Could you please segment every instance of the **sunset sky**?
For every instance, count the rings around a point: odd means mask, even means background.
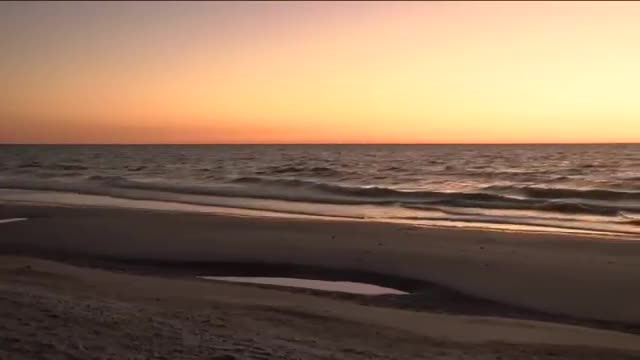
[[[0,143],[477,143],[640,142],[640,2],[226,2],[198,3],[144,2],[116,3],[1,2],[0,7]]]

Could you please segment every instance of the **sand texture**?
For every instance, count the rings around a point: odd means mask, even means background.
[[[0,357],[8,359],[53,358],[364,359],[430,358],[437,359],[590,359],[639,358],[640,336],[636,335],[640,318],[640,242],[620,239],[465,230],[415,228],[410,226],[357,222],[269,219],[113,209],[91,209],[5,205],[0,207],[0,218],[26,217],[30,220],[0,225],[0,315]],[[372,280],[399,287],[425,288],[421,294],[372,298],[263,286],[232,284],[195,279],[193,274],[230,268],[240,263],[253,270],[285,271],[328,276],[367,276]],[[440,289],[451,289],[455,296]]]

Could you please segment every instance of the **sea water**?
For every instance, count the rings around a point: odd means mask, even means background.
[[[640,235],[640,145],[620,145],[67,145],[0,145],[0,201],[30,201],[55,203],[106,204],[113,202],[134,207],[137,201],[147,201],[168,209],[183,210],[191,207],[261,212],[286,216],[319,216],[340,219],[401,222],[437,226],[476,227],[546,231],[595,232],[632,235]]]

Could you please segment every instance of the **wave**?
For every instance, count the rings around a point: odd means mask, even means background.
[[[611,201],[640,200],[640,192],[632,191],[609,190],[601,189],[580,189],[558,188],[549,188],[529,186],[522,187],[514,186],[489,186],[486,190],[516,195],[521,195],[528,198],[539,199],[581,199],[588,200]]]
[[[30,162],[28,163],[24,163],[17,166],[17,168],[21,169],[24,168],[39,168],[43,165],[38,162]]]
[[[623,209],[611,206],[593,205],[555,202],[532,202],[528,201],[514,202],[503,202],[505,201],[480,203],[454,199],[447,199],[442,201],[434,202],[427,206],[417,205],[405,205],[409,208],[429,210],[436,206],[463,207],[501,210],[527,210],[551,212],[569,214],[581,214],[607,216],[619,216],[622,211],[635,211],[640,212],[640,207],[636,208],[625,208]]]
[[[629,225],[640,226],[640,219],[636,219],[638,220],[629,220],[624,222],[624,223]]]
[[[249,184],[260,185],[266,188],[271,187],[312,190],[321,193],[347,198],[366,200],[370,202],[424,202],[435,203],[441,200],[450,199],[454,197],[461,200],[478,201],[520,201],[516,198],[511,199],[504,196],[484,193],[456,193],[433,191],[405,191],[386,187],[368,186],[350,186],[318,182],[314,181],[295,179],[276,179],[256,177],[241,177],[230,181],[236,184]]]
[[[572,214],[590,214],[608,216],[619,216],[622,211],[621,209],[613,206],[599,206],[586,204],[574,203],[552,202],[548,202],[535,206],[533,210],[545,211],[549,211]]]
[[[308,167],[292,166],[274,166],[268,168],[264,170],[258,171],[258,174],[267,175],[303,175],[314,176],[329,177],[341,175],[341,171],[329,167],[321,166]]]
[[[68,164],[62,163],[56,164],[52,164],[44,165],[36,161],[37,162],[30,162],[21,164],[16,167],[19,169],[27,169],[34,168],[32,169],[40,168],[50,170],[76,171],[88,170],[88,167],[82,165]]]
[[[552,198],[545,193],[541,199],[540,192],[536,192],[539,198],[521,198],[504,194],[473,192],[409,191],[385,187],[350,186],[298,179],[280,179],[260,177],[239,177],[223,183],[207,184],[185,184],[165,182],[153,182],[136,180],[120,176],[92,175],[81,181],[57,181],[37,179],[17,179],[0,181],[1,188],[74,192],[87,194],[144,199],[152,195],[154,199],[162,198],[162,194],[194,195],[233,198],[249,198],[330,204],[375,205],[399,206],[411,209],[429,210],[447,208],[472,208],[485,209],[528,210],[572,214],[583,214],[609,216],[619,216],[624,213],[640,214],[640,206],[630,205],[623,206],[612,203],[567,202]],[[593,193],[580,190],[569,190],[571,194],[585,194],[593,197]],[[165,196],[170,199],[175,202],[175,196]],[[554,188],[555,193],[567,194]]]
[[[135,167],[126,167],[127,171],[134,172],[138,172],[147,169],[147,167],[145,166],[139,166]]]
[[[49,167],[49,166],[46,168],[50,168],[55,170],[74,171],[84,170],[88,170],[88,167],[82,165],[66,164],[56,164]]]

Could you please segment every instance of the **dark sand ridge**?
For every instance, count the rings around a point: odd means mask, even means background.
[[[70,260],[113,259],[135,262],[176,262],[289,264],[338,270],[348,273],[358,271],[382,276],[431,282],[476,297],[549,313],[631,324],[640,324],[640,242],[629,240],[599,238],[571,235],[538,234],[421,228],[401,225],[343,221],[273,219],[114,209],[49,207],[5,205],[0,208],[0,218],[29,217],[29,221],[4,224],[0,229],[0,244],[4,253],[15,253],[63,256]]]

